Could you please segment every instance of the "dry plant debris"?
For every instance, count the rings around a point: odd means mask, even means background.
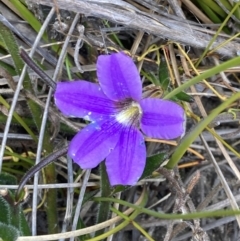
[[[238,210],[239,199],[239,146],[239,127],[240,113],[238,96],[240,85],[237,62],[240,49],[238,32],[239,24],[239,4],[233,1],[215,1],[216,10],[223,9],[218,16],[211,5],[212,15],[200,8],[207,1],[171,0],[166,1],[154,0],[84,0],[26,0],[26,6],[20,1],[0,0],[0,136],[2,141],[0,152],[0,204],[9,205],[9,210],[17,210],[21,215],[16,219],[18,224],[26,217],[32,236],[27,236],[24,227],[17,227],[8,220],[8,225],[0,216],[0,239],[2,227],[17,235],[10,240],[75,240],[160,240],[168,241],[185,240],[240,240],[240,216],[224,212],[224,208]],[[145,169],[141,180],[135,186],[121,186],[113,187],[109,184],[104,162],[96,169],[81,170],[66,154],[68,144],[76,133],[89,123],[80,119],[68,118],[58,111],[52,98],[56,81],[83,79],[98,83],[96,72],[96,64],[98,56],[113,53],[123,51],[135,61],[143,84],[143,94],[145,98],[163,98],[168,97],[182,105],[187,116],[186,135],[182,139],[172,140],[160,140],[145,136],[149,166]],[[13,32],[17,47],[27,50],[31,59],[41,68],[40,72],[33,66],[27,69],[22,62],[22,69],[14,69],[20,60],[15,55],[17,50],[8,48],[7,38],[11,39]],[[172,170],[167,168],[183,147],[186,151]],[[21,185],[26,187],[15,200],[13,190],[17,189],[21,179],[27,173],[27,177]],[[202,121],[209,119],[209,124],[199,131]],[[196,77],[205,74],[207,77],[194,81]],[[33,179],[29,179],[37,170],[41,170]],[[48,164],[55,161],[42,171],[42,166]],[[10,36],[1,34],[4,29]],[[188,86],[182,91],[177,91],[183,86]],[[209,118],[218,112],[210,122]],[[214,23],[217,16],[220,21]],[[212,215],[205,211],[213,211]],[[172,97],[171,93],[178,93]],[[190,216],[177,216],[181,214]],[[3,176],[8,173],[9,177]]]

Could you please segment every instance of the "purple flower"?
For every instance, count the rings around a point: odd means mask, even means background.
[[[181,106],[171,101],[152,98],[142,99],[142,85],[139,73],[132,59],[128,56],[121,52],[115,54],[98,56],[97,65],[97,73],[99,84],[92,83],[82,80],[70,82],[61,82],[57,84],[55,95],[55,103],[62,113],[70,117],[79,117],[92,122],[81,130],[73,139],[70,144],[68,152],[69,156],[83,169],[90,169],[96,167],[102,160],[106,159],[106,163],[107,171],[111,185],[134,185],[142,175],[145,166],[146,158],[146,149],[142,132],[146,135],[153,138],[166,139],[173,139],[183,135],[185,131],[185,113]]]

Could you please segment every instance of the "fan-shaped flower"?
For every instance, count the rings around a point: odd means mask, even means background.
[[[132,59],[120,51],[120,53],[99,56],[97,62],[97,76],[100,84],[91,83],[83,80],[68,82],[58,82],[54,97],[56,104],[63,114],[72,117],[81,117],[92,122],[81,130],[73,139],[70,144],[68,152],[69,156],[83,169],[88,169],[96,167],[100,162],[106,159],[106,163],[107,171],[111,185],[134,185],[142,175],[145,166],[146,158],[146,149],[142,132],[149,137],[163,139],[173,139],[183,135],[185,131],[185,116],[183,108],[179,105],[171,101],[152,98],[142,98],[142,85],[139,73]]]

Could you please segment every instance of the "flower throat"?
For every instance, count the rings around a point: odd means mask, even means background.
[[[119,112],[116,115],[116,120],[120,123],[128,125],[133,125],[131,124],[138,125],[142,114],[142,110],[140,104],[131,99],[127,99],[119,104],[118,105]]]

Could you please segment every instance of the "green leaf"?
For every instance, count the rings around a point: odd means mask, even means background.
[[[10,2],[14,5],[18,12],[19,15],[20,13],[21,18],[25,20],[36,32],[37,34],[40,30],[42,25],[40,21],[37,18],[22,2],[18,0],[7,0]],[[46,30],[43,34],[42,38],[45,42],[49,43],[49,39]],[[56,53],[58,53],[59,49],[59,46],[55,45],[54,45],[50,48]],[[72,67],[72,63],[70,66]]]
[[[30,12],[28,8],[21,3],[21,1],[17,0],[9,0],[16,8],[20,14],[23,19],[37,32],[39,32],[40,28],[41,28],[41,24],[34,15]],[[46,33],[44,33],[43,38],[45,40],[49,39],[48,38]]]
[[[20,75],[24,65],[23,62],[20,57],[18,51],[18,45],[17,47],[16,41],[11,31],[4,25],[0,22],[0,41],[2,42],[3,46],[8,52],[11,56],[13,60],[17,74]]]
[[[10,218],[11,220],[10,213],[10,207],[7,201],[0,195],[0,207],[1,213],[0,218],[0,222],[7,224],[10,224]]]
[[[25,218],[24,214],[22,210],[22,206],[20,205],[15,205],[12,193],[9,191],[5,196],[1,196],[0,194],[0,207],[1,213],[0,218],[0,222],[5,223],[3,224],[14,226],[18,231],[20,234],[21,235],[26,235],[24,236],[30,235],[30,230],[27,222]],[[1,231],[0,233],[1,235]]]
[[[20,235],[19,231],[13,226],[12,225],[8,225],[4,223],[0,222],[0,236],[1,240],[6,241],[15,241]]]
[[[147,76],[146,74],[145,77],[151,81],[154,85],[159,86],[160,86],[160,84],[158,79],[153,72],[150,71]]]
[[[165,60],[165,59],[162,58],[158,69],[158,77],[160,85],[163,90],[164,91],[168,90],[169,84],[170,86],[169,74],[167,64]]]
[[[193,97],[189,95],[184,92],[181,92],[175,95],[175,99],[182,101],[189,102],[190,103],[194,102],[194,98]]]
[[[23,206],[19,205],[15,205],[15,202],[13,192],[9,191],[6,191],[6,195],[2,196],[1,194],[0,197],[0,208],[1,212],[0,219],[0,223],[10,226],[11,228],[14,227],[20,235],[30,235],[30,230],[21,207]],[[10,185],[14,185],[18,182],[14,176],[7,173],[2,172],[0,175],[0,184],[3,185],[3,184]],[[1,236],[2,232],[0,230],[0,238]],[[5,240],[9,240],[11,239],[7,239]]]
[[[6,26],[1,23],[0,24],[0,39],[3,43],[5,48],[11,55],[12,58],[15,66],[15,69],[18,75],[20,75],[23,68],[24,64],[22,60],[19,55],[19,48],[17,44],[13,34],[12,33]],[[40,106],[39,106],[32,100],[28,99],[27,102],[29,108],[32,115],[34,121],[38,130],[40,130],[42,120],[43,119],[39,118],[42,114],[42,110]],[[51,143],[49,142],[50,138],[50,134],[46,131],[44,137],[43,148],[49,153],[52,151],[53,147]],[[24,89],[32,93],[34,92],[32,86],[31,81],[28,75],[27,73],[24,79],[23,84]],[[37,141],[36,136],[33,136],[33,134],[30,130],[30,133],[26,127],[25,128],[32,137]]]
[[[112,195],[118,193],[118,192],[122,192],[126,190],[128,188],[126,186],[118,185],[117,184],[114,188],[113,193],[112,191]]]
[[[24,214],[22,210],[22,206],[20,205],[16,206],[12,206],[10,210],[11,210],[11,214],[10,212],[11,218],[11,225],[12,225],[17,228],[21,235],[26,236],[30,235],[30,230],[27,222],[25,218]]]
[[[210,19],[215,23],[222,23],[226,17],[227,15],[219,5],[213,1],[210,1],[208,0],[204,2],[203,0],[198,0],[197,3],[203,11],[209,18]],[[231,33],[229,29],[230,28],[224,27],[223,29],[226,33],[230,34]]]
[[[17,75],[17,74],[14,68],[9,64],[4,62],[5,61],[0,61],[0,67],[7,71],[7,72],[13,76]]]
[[[208,7],[208,11],[210,12],[207,12],[210,19],[213,15],[215,17],[216,15],[214,14],[216,14],[222,18],[224,19],[227,15],[225,12],[216,2],[207,0],[208,1],[202,0],[197,2],[200,4],[201,4],[202,8],[204,5],[204,9],[205,11]]]
[[[4,172],[0,173],[0,184],[3,185],[15,185],[17,184],[17,180],[16,177],[8,173]]]
[[[140,179],[141,179],[151,176],[154,171],[159,168],[162,163],[166,160],[167,156],[165,153],[160,153],[158,154],[157,154],[153,156],[147,158],[146,165],[143,173]]]
[[[3,49],[3,44],[0,39],[0,52],[3,56],[8,54],[8,53],[5,49],[4,47]]]
[[[22,126],[33,139],[34,140],[37,142],[37,138],[32,131],[20,116],[15,112],[14,111],[13,116],[18,123]],[[6,107],[8,109],[10,109],[10,107],[7,101],[0,95],[0,103]],[[0,116],[0,119],[5,119],[3,118],[5,117],[1,118]]]
[[[145,72],[142,68],[141,72],[141,76],[142,74],[147,80],[151,81],[154,85],[159,86],[160,86],[159,80],[158,79],[154,73],[150,71],[151,72]]]
[[[79,217],[77,227],[77,229],[81,229],[86,228],[86,227],[82,219],[80,218],[82,217]],[[83,241],[91,239],[91,236],[88,234],[84,234],[86,235],[82,235],[78,237],[78,241]]]

